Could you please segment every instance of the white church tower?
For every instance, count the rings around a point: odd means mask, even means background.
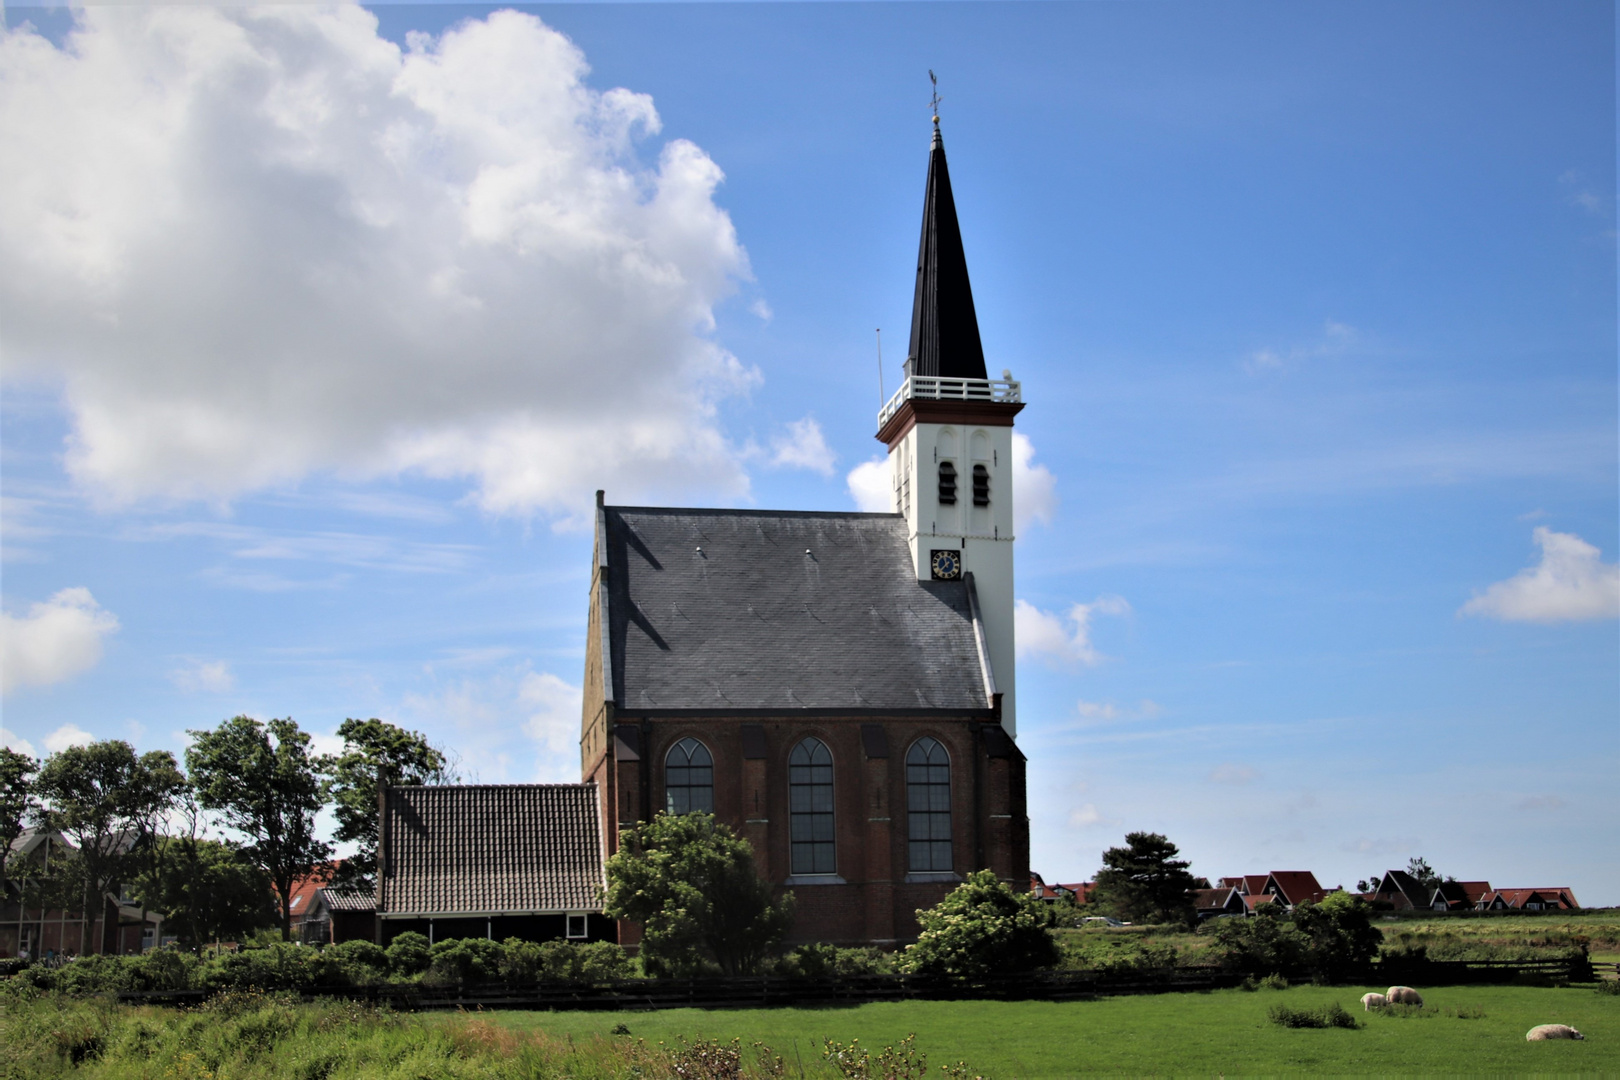
[[[968,580],[982,630],[1005,731],[1016,736],[1014,610],[1014,531],[1011,439],[1015,415],[1022,409],[1020,386],[1005,369],[1000,379],[988,379],[937,115],[929,163],[909,349],[902,386],[880,411],[877,438],[888,446],[894,509],[906,518],[915,568],[920,580]]]

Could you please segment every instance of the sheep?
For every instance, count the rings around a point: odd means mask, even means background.
[[[1389,1004],[1387,996],[1383,994],[1375,993],[1368,993],[1362,996],[1361,1001],[1364,1007],[1364,1011],[1370,1011],[1374,1008],[1383,1008]]]
[[[1567,1025],[1559,1024],[1544,1024],[1532,1028],[1526,1035],[1526,1041],[1540,1041],[1566,1039],[1577,1040],[1584,1040],[1584,1036],[1577,1030]]]
[[[1421,994],[1413,988],[1404,986],[1393,986],[1388,989],[1385,996],[1388,1004],[1403,1004],[1421,1007],[1424,1003]]]

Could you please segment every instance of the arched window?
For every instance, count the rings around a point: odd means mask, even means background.
[[[945,461],[939,464],[938,475],[938,502],[942,505],[954,505],[956,501],[957,475],[953,462]]]
[[[667,813],[678,814],[696,811],[713,812],[713,767],[712,756],[706,747],[697,740],[689,737],[682,739],[671,748],[666,757],[665,787]]]
[[[932,737],[922,737],[910,747],[906,759],[909,849],[909,871],[928,872],[952,870],[950,771],[949,757],[944,746]]]
[[[973,506],[990,506],[990,480],[988,468],[981,464],[975,464],[973,468],[972,480]]]
[[[834,835],[833,766],[830,750],[818,739],[810,737],[800,742],[790,754],[789,775],[791,855],[792,874],[831,874],[836,873]]]

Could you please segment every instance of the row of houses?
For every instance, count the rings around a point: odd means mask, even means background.
[[[1406,871],[1392,870],[1384,874],[1373,891],[1353,894],[1385,910],[1430,910],[1438,912],[1523,910],[1527,911],[1576,910],[1580,905],[1568,887],[1515,888],[1494,889],[1488,881],[1447,881],[1427,887]],[[1262,874],[1221,877],[1217,886],[1193,890],[1194,906],[1200,919],[1250,915],[1263,905],[1278,904],[1287,910],[1306,901],[1317,903],[1339,889],[1324,889],[1312,871],[1273,871]],[[1031,895],[1050,902],[1069,901],[1081,906],[1089,900],[1094,882],[1047,884],[1039,874],[1031,873]]]
[[[82,905],[63,905],[59,903],[31,904],[20,878],[28,866],[44,866],[53,859],[77,851],[58,831],[29,829],[15,839],[4,857],[8,871],[4,894],[0,896],[0,956],[34,958],[58,955],[137,954],[162,941],[164,913],[144,909],[117,884],[87,911]],[[128,839],[120,837],[111,841],[127,851]]]

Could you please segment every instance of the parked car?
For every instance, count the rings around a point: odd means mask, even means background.
[[[1099,924],[1111,928],[1131,926],[1131,923],[1122,921],[1114,917],[1096,916],[1084,917],[1081,921],[1082,925]]]

